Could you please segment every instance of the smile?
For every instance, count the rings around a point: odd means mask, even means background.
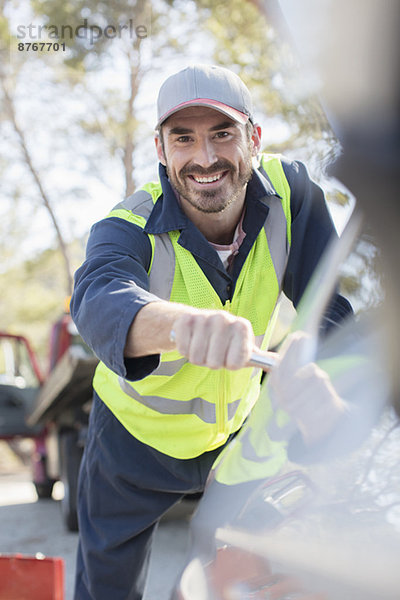
[[[214,175],[206,177],[201,177],[193,175],[191,175],[191,179],[192,177],[197,183],[202,184],[206,184],[213,183],[220,180],[223,176],[226,173],[222,173],[214,174]]]

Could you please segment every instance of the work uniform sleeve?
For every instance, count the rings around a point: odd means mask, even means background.
[[[292,301],[296,308],[314,271],[326,247],[332,236],[337,237],[336,231],[326,204],[322,189],[314,182],[310,178],[303,163],[282,159],[282,165],[291,190],[291,197],[292,233],[291,248],[283,284],[283,291]],[[326,331],[352,313],[351,305],[345,298],[336,293],[333,297],[324,317],[322,328]]]
[[[97,223],[92,227],[87,246],[86,259],[82,266],[76,271],[74,292],[71,301],[71,314],[81,336],[93,350],[97,357],[118,375],[131,380],[141,379],[149,374],[159,365],[160,356],[156,355],[128,359],[124,358],[124,349],[129,328],[139,310],[149,302],[160,301],[158,297],[150,293],[147,273],[151,259],[151,245],[148,237],[138,225],[116,218],[107,218]]]

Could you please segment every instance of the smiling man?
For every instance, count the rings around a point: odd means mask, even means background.
[[[160,162],[167,166],[167,171],[172,185],[186,205],[185,212],[192,207],[191,214],[195,217],[197,213],[220,213],[235,203],[243,209],[246,186],[252,175],[252,157],[255,149],[259,149],[259,141],[256,129],[252,132],[213,109],[205,107],[188,107],[171,116],[160,132],[162,137],[156,139],[156,143]],[[189,156],[194,157],[188,161]]]
[[[218,454],[240,428],[257,400],[261,373],[247,367],[252,351],[260,345],[282,289],[296,307],[330,237],[335,234],[321,189],[309,179],[304,165],[277,156],[260,154],[261,130],[254,120],[250,93],[238,76],[222,67],[195,65],[168,78],[159,91],[156,149],[160,165],[160,181],[147,184],[114,208],[108,216],[92,228],[85,262],[77,273],[71,308],[78,330],[100,359],[94,380],[94,399],[87,442],[80,475],[79,502],[80,539],[75,600],[142,599],[152,535],[161,515],[186,494],[202,491],[209,471]],[[336,294],[324,321],[327,327],[342,320],[352,310],[346,300]]]

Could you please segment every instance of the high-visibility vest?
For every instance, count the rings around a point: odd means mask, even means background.
[[[101,362],[97,368],[93,384],[97,393],[127,430],[140,441],[172,457],[183,459],[192,458],[223,445],[231,434],[239,429],[257,400],[261,371],[250,368],[233,371],[224,369],[214,370],[192,364],[176,351],[162,353],[160,366],[143,380],[131,382],[117,375]],[[191,253],[179,244],[180,231],[171,231],[158,235],[148,235],[152,248],[152,257],[149,269],[149,290],[162,299],[185,304],[198,308],[220,309],[248,319],[251,323],[256,337],[263,338],[280,292],[290,246],[291,219],[290,214],[290,189],[279,158],[273,155],[263,155],[259,169],[266,172],[280,198],[274,195],[268,196],[269,214],[252,247],[239,274],[232,300],[223,303]],[[144,228],[155,203],[162,194],[161,183],[149,183],[116,207],[108,216],[124,219]]]
[[[213,463],[214,479],[220,484],[231,486],[260,481],[264,482],[269,478],[293,469],[293,465],[288,463],[287,450],[288,443],[293,434],[299,432],[296,422],[279,404],[278,398],[271,398],[271,390],[266,379],[263,384],[257,404],[239,435],[235,439],[235,443],[229,444]],[[363,399],[368,397],[368,386],[379,374],[379,366],[373,363],[372,358],[364,348],[364,355],[356,344],[360,343],[358,339],[350,341],[354,346],[354,351],[347,347],[346,353],[318,359],[316,363],[328,376],[336,392],[340,398],[354,400],[355,395]],[[375,401],[365,403],[355,413],[359,422],[358,431],[352,430],[351,439],[361,434],[360,443],[376,422],[385,403],[385,395],[384,390]],[[337,446],[335,451],[340,457],[344,438],[332,439],[333,431],[340,432],[344,424],[339,422],[327,437],[328,444],[334,441]],[[365,373],[369,373],[370,377],[365,378]],[[323,454],[323,447],[318,451]],[[349,435],[348,428],[345,435]]]

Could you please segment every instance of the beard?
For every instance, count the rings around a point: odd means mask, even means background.
[[[250,152],[241,168],[237,168],[229,161],[225,159],[220,159],[208,169],[193,164],[184,166],[176,176],[169,168],[167,163],[166,167],[170,182],[181,198],[185,199],[189,204],[201,212],[206,213],[218,213],[223,211],[229,206],[235,202],[242,193],[244,188],[252,176],[253,170],[251,152]],[[191,182],[190,175],[194,175],[202,177],[210,177],[217,173],[221,173],[222,171],[226,172],[224,176],[224,181],[221,186],[216,189],[193,189]]]

